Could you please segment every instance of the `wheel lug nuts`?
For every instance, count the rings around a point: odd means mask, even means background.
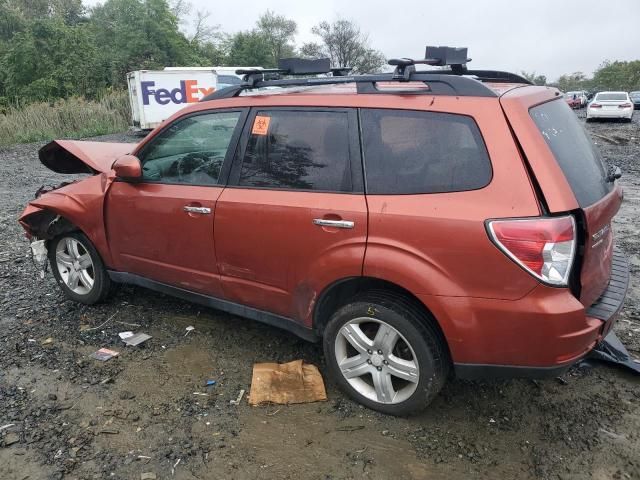
[[[369,354],[372,354],[373,353],[372,350],[368,349],[370,350],[367,350],[368,355]]]
[[[368,365],[369,364],[372,364],[372,361],[371,360],[367,360]]]
[[[386,365],[388,365],[388,361],[387,360],[383,360],[383,363]]]
[[[379,366],[378,368],[377,366],[377,370],[380,371],[382,370],[382,367]]]
[[[383,354],[382,350],[378,350],[377,353],[381,355]]]

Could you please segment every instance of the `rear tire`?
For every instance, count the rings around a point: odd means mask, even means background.
[[[100,256],[95,248],[89,240],[83,233],[75,231],[62,234],[49,242],[48,249],[48,257],[53,274],[58,284],[68,298],[77,302],[89,305],[101,302],[107,298],[111,289],[111,283],[108,273]]]
[[[383,291],[371,291],[358,297],[351,303],[338,309],[332,316],[325,329],[323,339],[325,357],[331,376],[345,393],[361,404],[386,414],[404,416],[419,412],[425,408],[439,392],[446,381],[450,368],[450,360],[444,339],[429,315],[404,297],[393,295]]]

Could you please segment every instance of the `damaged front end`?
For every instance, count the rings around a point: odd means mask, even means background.
[[[62,234],[73,231],[82,231],[91,241],[106,262],[110,260],[104,229],[103,215],[104,197],[109,185],[113,180],[111,167],[117,158],[130,152],[135,148],[135,144],[56,140],[42,147],[39,152],[40,161],[49,169],[57,173],[74,174],[91,174],[89,178],[68,182],[63,182],[55,186],[41,186],[35,194],[35,199],[31,201],[18,219],[31,243],[31,249],[34,260],[40,266],[46,263],[46,250],[48,241]]]

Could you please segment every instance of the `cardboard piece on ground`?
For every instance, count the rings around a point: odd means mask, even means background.
[[[323,379],[317,367],[309,364],[303,365],[302,359],[284,364],[270,363],[254,364],[251,388],[249,399],[249,404],[253,406],[265,404],[288,404],[307,403],[327,400]]]

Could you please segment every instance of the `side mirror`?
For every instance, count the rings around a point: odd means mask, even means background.
[[[142,175],[142,169],[140,161],[136,156],[128,154],[117,158],[112,167],[117,177],[123,180],[130,181],[135,181],[141,179]]]

